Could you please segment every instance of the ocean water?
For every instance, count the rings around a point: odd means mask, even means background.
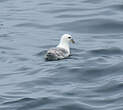
[[[0,0],[0,110],[123,110],[123,0],[51,0]],[[71,56],[67,59],[56,61],[44,61],[44,54],[48,48],[56,46],[59,42],[61,35],[66,33],[71,34],[73,37],[76,43],[71,45]]]

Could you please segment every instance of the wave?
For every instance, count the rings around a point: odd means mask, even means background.
[[[123,54],[123,50],[117,47],[110,47],[112,48],[107,48],[99,49],[91,50],[89,51],[93,54],[99,55],[97,54],[104,55],[113,55],[120,54],[118,55]]]

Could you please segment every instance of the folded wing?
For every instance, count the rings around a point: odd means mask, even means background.
[[[64,49],[62,48],[57,48],[59,47],[55,48],[52,48],[48,50],[45,56],[45,59],[48,60],[59,60],[65,58],[69,56],[68,52]]]

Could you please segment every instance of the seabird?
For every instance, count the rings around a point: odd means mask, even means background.
[[[45,55],[45,59],[50,61],[54,60],[58,60],[66,58],[70,55],[70,51],[69,44],[70,42],[75,43],[71,35],[67,34],[63,34],[65,35],[62,35],[60,42],[55,48],[51,48],[47,51]]]

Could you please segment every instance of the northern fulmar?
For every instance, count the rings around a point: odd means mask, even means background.
[[[71,35],[67,34],[63,34],[65,35],[62,35],[60,42],[55,48],[51,48],[46,52],[45,59],[50,61],[63,59],[68,57],[70,55],[70,51],[69,44],[70,42],[75,43]]]

